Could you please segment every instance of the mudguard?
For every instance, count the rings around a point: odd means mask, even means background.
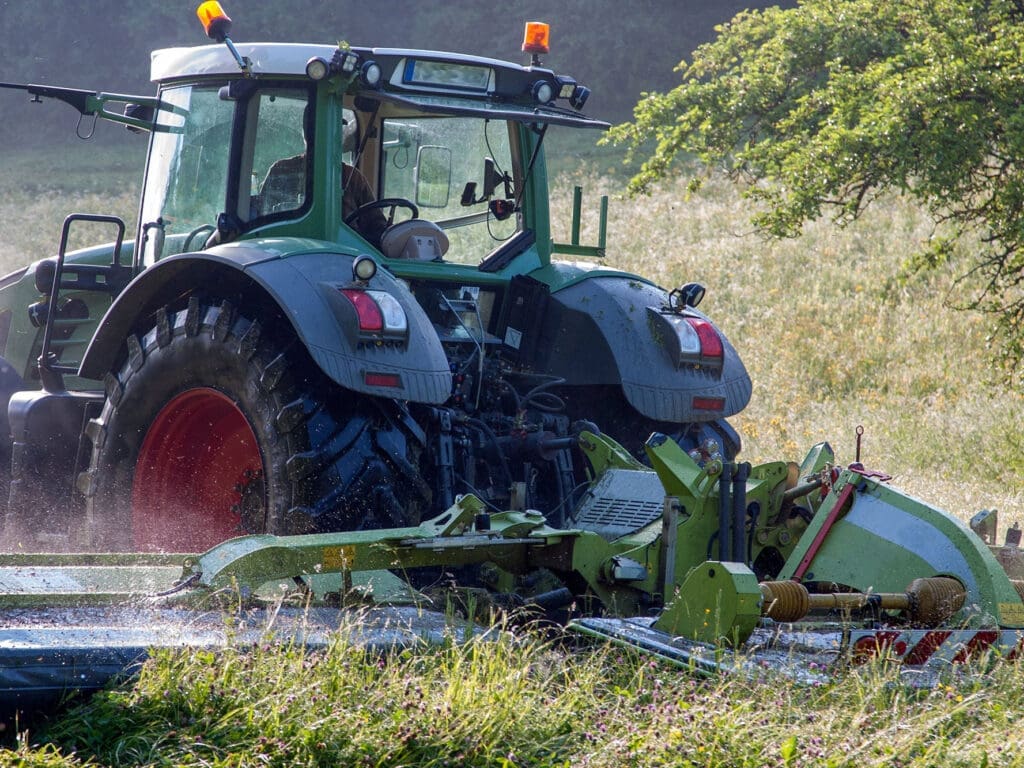
[[[665,326],[656,317],[669,302],[666,290],[628,275],[602,272],[571,283],[552,292],[545,311],[536,354],[538,366],[576,385],[620,384],[628,402],[643,415],[656,420],[680,423],[711,421],[739,413],[749,402],[753,385],[739,356],[722,332],[723,360],[720,370],[694,365],[677,365],[666,347]],[[709,402],[721,403],[721,409],[699,408]],[[692,314],[708,319],[693,309]]]
[[[379,271],[366,287],[391,294],[403,309],[409,327],[403,339],[375,340],[359,335],[355,310],[339,291],[352,285],[352,256],[339,253],[324,242],[279,240],[247,241],[215,247],[203,252],[172,256],[145,270],[120,294],[104,317],[80,365],[80,376],[98,379],[114,367],[125,338],[149,312],[200,285],[216,296],[219,288],[230,296],[255,290],[272,300],[280,309],[316,363],[330,379],[351,391],[428,404],[443,404],[451,395],[451,372],[436,332],[408,289],[384,269]],[[289,251],[280,250],[284,243],[296,247]],[[388,386],[366,382],[387,381]]]

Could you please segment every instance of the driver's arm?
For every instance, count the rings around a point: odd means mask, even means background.
[[[374,201],[375,197],[364,175],[355,167],[345,163],[343,167],[343,218],[347,218],[361,206]],[[377,209],[366,212],[352,223],[359,233],[375,247],[379,249],[381,237],[387,226],[387,220],[382,210]]]

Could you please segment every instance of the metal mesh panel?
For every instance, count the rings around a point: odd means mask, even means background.
[[[574,527],[592,531],[606,539],[612,540],[633,532],[661,518],[665,491],[654,471],[624,470],[618,469],[605,472],[580,506],[578,514],[574,522]]]

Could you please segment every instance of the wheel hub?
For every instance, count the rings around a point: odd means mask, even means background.
[[[141,551],[202,551],[225,539],[245,533],[242,520],[253,521],[263,503],[262,461],[255,435],[246,417],[231,398],[213,388],[194,388],[175,396],[159,412],[147,432],[140,450],[132,486],[132,548]]]

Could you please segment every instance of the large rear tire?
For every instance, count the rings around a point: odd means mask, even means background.
[[[227,538],[248,533],[290,534],[416,524],[424,485],[409,456],[416,448],[408,443],[398,404],[354,394],[331,383],[311,360],[285,321],[270,323],[276,334],[225,302],[201,302],[193,297],[186,308],[158,310],[154,327],[145,334],[127,338],[127,358],[120,370],[106,377],[107,400],[99,417],[87,426],[93,447],[89,469],[79,477],[79,488],[87,497],[84,532],[94,548],[139,551],[202,551]]]

